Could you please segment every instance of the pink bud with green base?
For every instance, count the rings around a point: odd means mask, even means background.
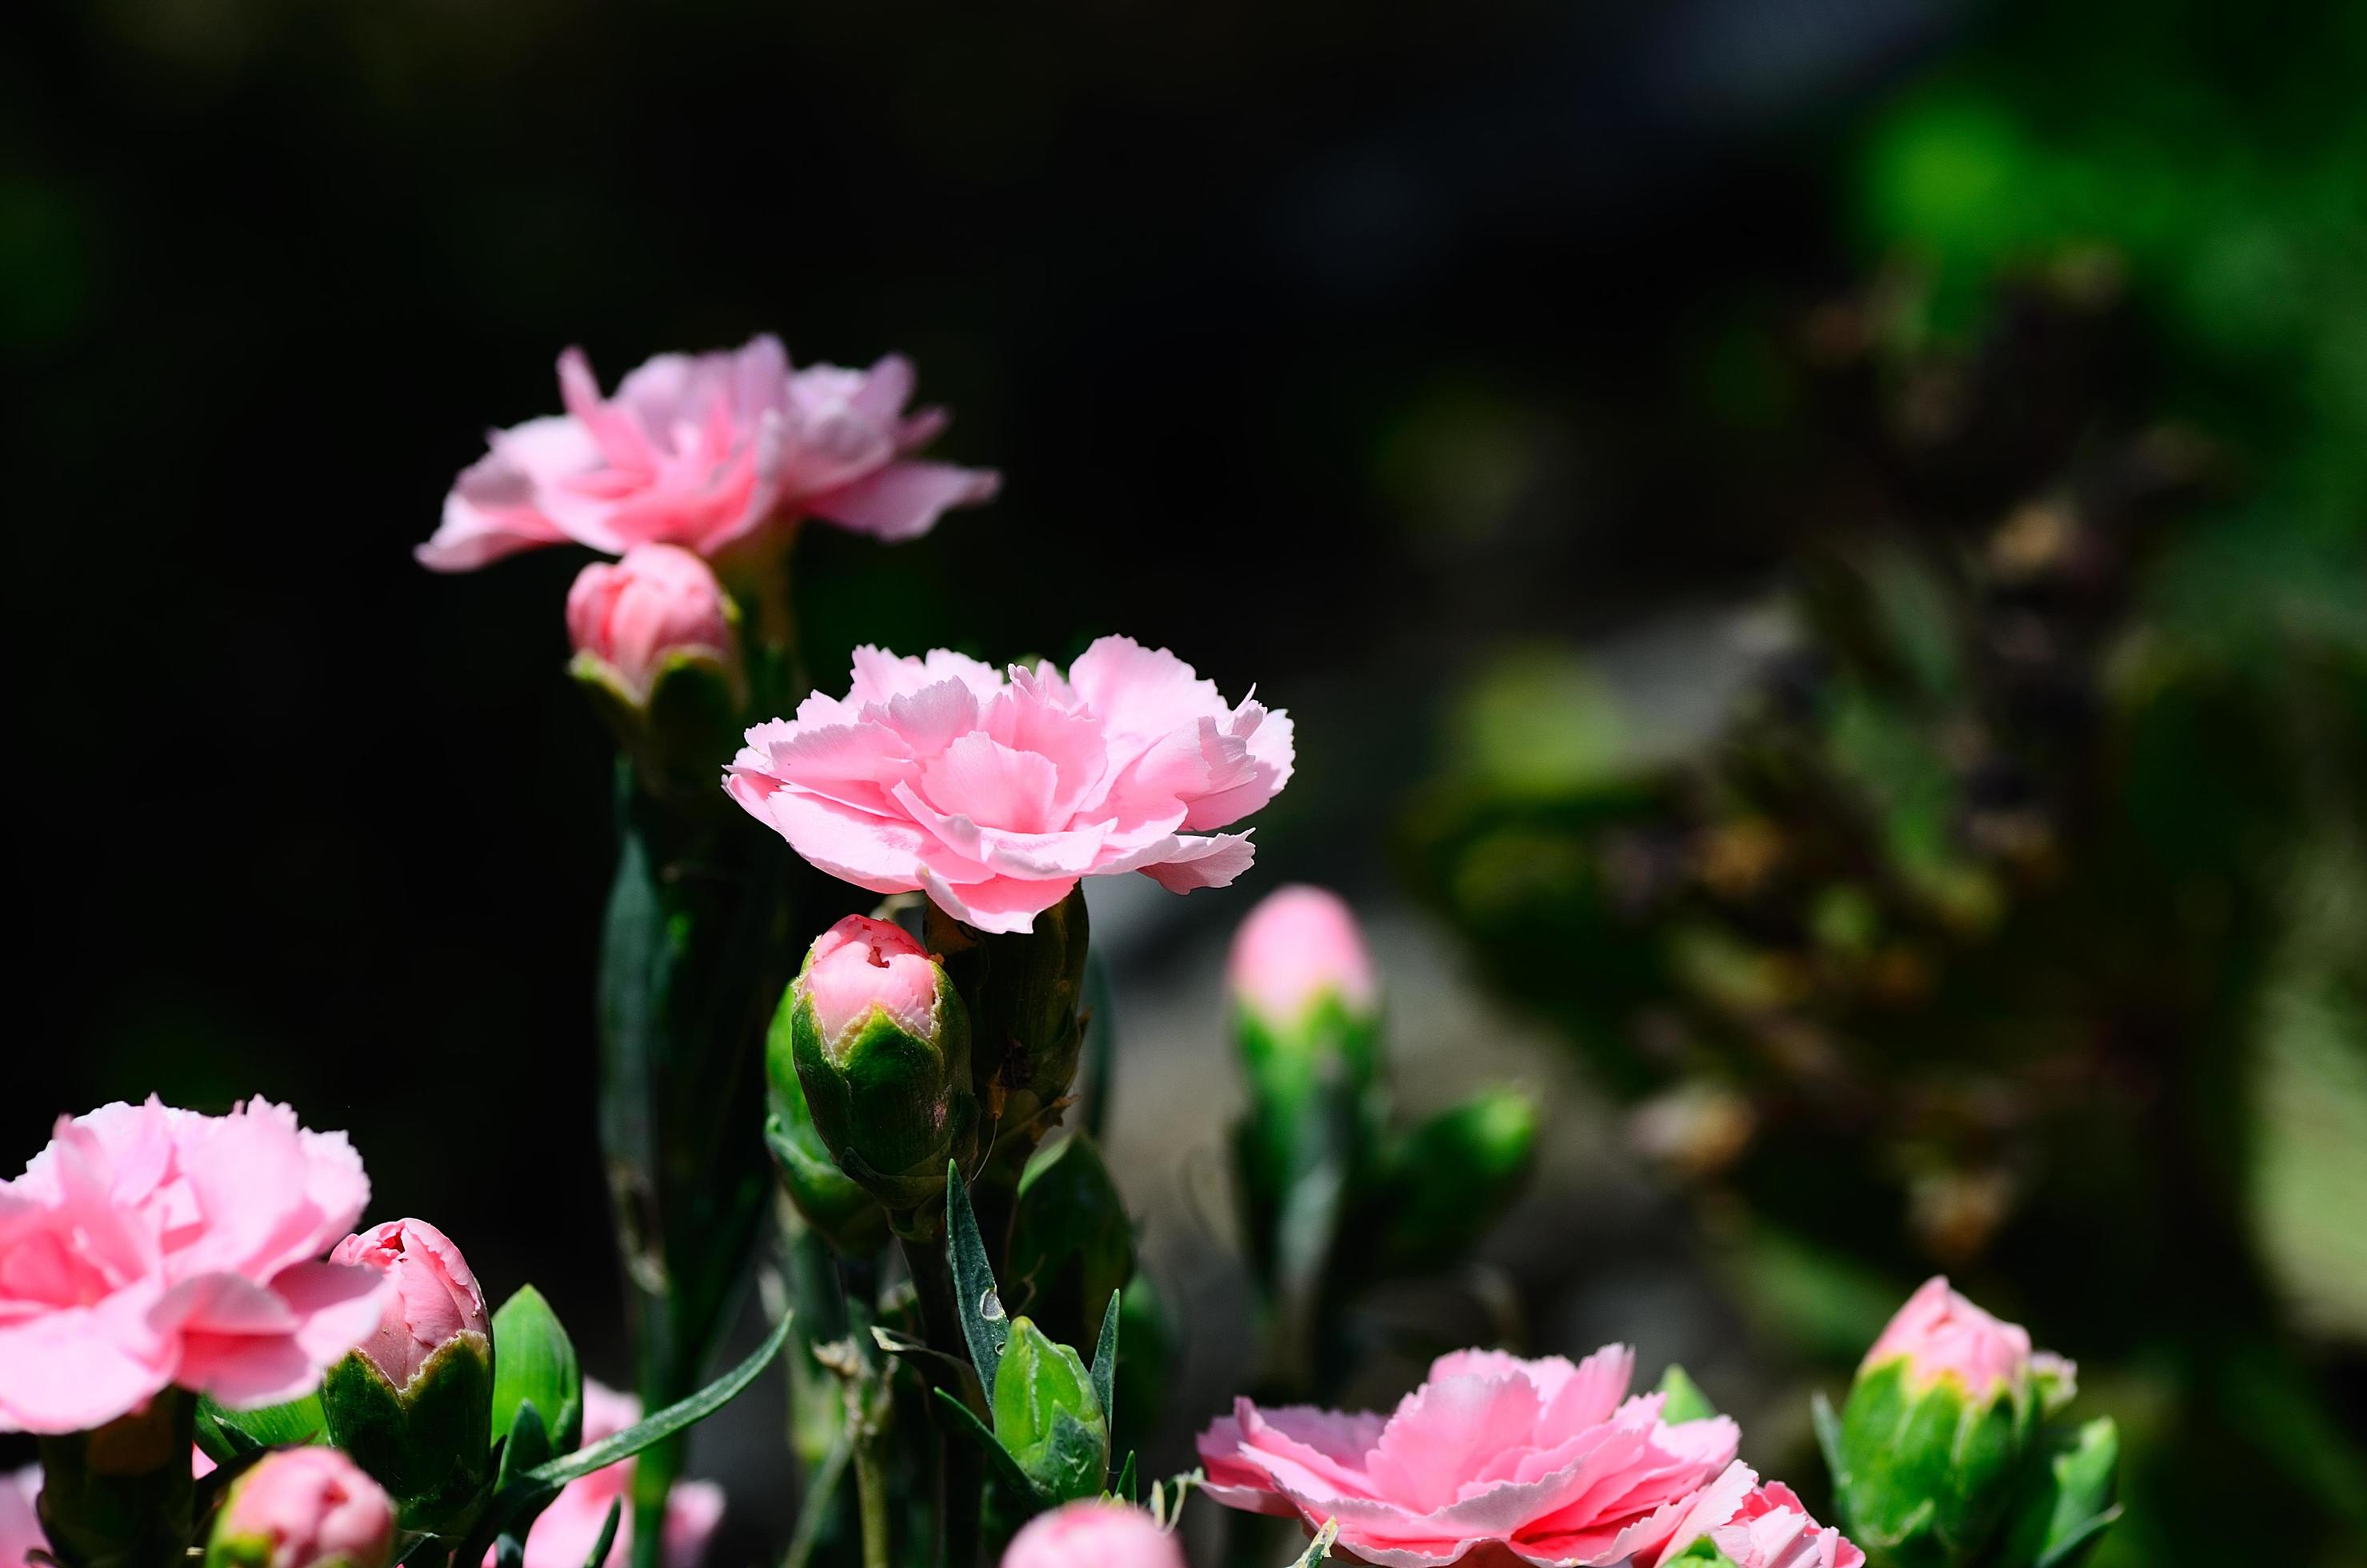
[[[205,1557],[205,1568],[385,1568],[391,1555],[396,1528],[394,1506],[384,1490],[345,1454],[325,1447],[303,1447],[269,1453],[235,1483],[218,1517]]]

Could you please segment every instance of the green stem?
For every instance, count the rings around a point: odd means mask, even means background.
[[[925,1339],[932,1349],[960,1366],[970,1364],[967,1341],[961,1330],[953,1277],[946,1245],[942,1207],[933,1222],[902,1238],[902,1248],[917,1295]],[[939,1561],[949,1568],[970,1568],[978,1557],[984,1472],[982,1460],[967,1440],[949,1440],[939,1425],[940,1468],[943,1480]],[[943,1376],[938,1363],[927,1372],[932,1384],[966,1402],[968,1393],[958,1381]]]
[[[193,1486],[191,1458],[195,1428],[195,1398],[178,1388],[167,1388],[141,1408],[93,1430],[42,1437],[40,1446],[44,1484],[37,1506],[51,1553],[68,1568],[177,1568],[190,1542]]]
[[[864,1568],[893,1568],[890,1550],[889,1498],[886,1471],[888,1459],[876,1433],[858,1436],[853,1446]]]

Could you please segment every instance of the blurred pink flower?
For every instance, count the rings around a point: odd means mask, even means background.
[[[1558,1357],[1528,1361],[1498,1352],[1461,1351],[1436,1360],[1426,1381],[1387,1417],[1301,1406],[1263,1410],[1243,1399],[1198,1439],[1209,1495],[1234,1507],[1301,1517],[1311,1528],[1336,1517],[1341,1549],[1355,1560],[1389,1568],[1431,1568],[1455,1562],[1584,1565],[1655,1562],[1705,1486],[1733,1460],[1739,1434],[1725,1416],[1671,1424],[1661,1420],[1662,1395],[1625,1398],[1632,1376],[1633,1351],[1614,1345],[1575,1365]]]
[[[1291,777],[1294,741],[1288,715],[1249,699],[1229,709],[1216,688],[1173,654],[1110,636],[1094,642],[1062,676],[1048,665],[1003,672],[948,651],[904,659],[868,646],[856,650],[848,697],[808,696],[795,717],[754,726],[724,780],[731,796],[821,869],[875,892],[924,891],[946,912],[985,932],[1029,930],[1035,915],[1061,902],[1082,877],[1140,870],[1175,892],[1231,882],[1253,858],[1248,835],[1207,835],[1264,805]]]
[[[558,361],[565,412],[492,433],[490,453],[462,472],[445,503],[441,524],[416,557],[436,571],[470,571],[520,550],[571,540],[613,555],[645,541],[677,543],[712,559],[773,527],[810,516],[888,541],[926,533],[944,510],[991,499],[998,475],[912,458],[948,423],[941,409],[903,415],[916,379],[910,361],[892,354],[862,372],[823,365],[793,373],[780,341],[763,335],[736,351],[659,355],[625,377],[614,396],[604,400],[583,353],[570,347]]]
[[[1115,1502],[1096,1499],[1074,1502],[1035,1517],[1014,1537],[1001,1561],[1001,1568],[1186,1568],[1185,1559],[1176,1541],[1144,1509]]]
[[[1261,902],[1239,927],[1231,949],[1228,980],[1237,999],[1263,1017],[1283,1027],[1294,1022],[1322,994],[1332,994],[1353,1013],[1369,1013],[1377,1005],[1378,990],[1371,957],[1355,917],[1342,900],[1326,889],[1296,883],[1274,891]]]
[[[725,665],[732,662],[736,642],[727,597],[709,566],[697,555],[672,544],[633,545],[617,562],[596,562],[583,568],[567,597],[566,618],[573,650],[607,666],[629,693],[645,699],[663,658],[675,653],[705,653]]]
[[[635,1462],[629,1458],[568,1483],[532,1526],[524,1545],[524,1568],[584,1568],[614,1503],[620,1506],[618,1528],[607,1560],[612,1566],[630,1562],[633,1521],[630,1492]],[[664,1526],[664,1568],[697,1568],[724,1512],[723,1490],[710,1482],[675,1482],[669,1495]],[[611,1436],[640,1419],[640,1401],[586,1378],[583,1441],[586,1446]],[[489,1549],[483,1561],[484,1568],[493,1568],[495,1554]]]
[[[456,1245],[436,1227],[413,1218],[385,1222],[340,1242],[330,1256],[333,1263],[367,1267],[386,1278],[390,1284],[376,1329],[357,1346],[396,1389],[403,1390],[441,1346],[466,1331],[490,1336],[490,1320],[481,1289]]]
[[[897,925],[852,915],[840,920],[812,944],[810,961],[794,983],[802,988],[813,1005],[815,1020],[827,1042],[836,1045],[846,1032],[869,1019],[875,1007],[884,1008],[900,1029],[916,1037],[934,1038],[938,998],[938,969],[924,949]]]
[[[260,1543],[261,1551],[240,1554],[242,1561],[260,1560],[270,1568],[311,1568],[315,1564],[336,1562],[354,1568],[383,1568],[391,1554],[396,1528],[394,1506],[383,1489],[339,1449],[312,1445],[268,1453],[234,1483],[214,1528],[216,1540]]]
[[[1664,1556],[1677,1553],[1704,1537],[1738,1568],[1863,1568],[1865,1554],[1831,1527],[1818,1526],[1792,1490],[1778,1481],[1758,1484],[1756,1474],[1738,1460],[1700,1494],[1665,1548]]]
[[[35,1465],[12,1472],[0,1472],[0,1568],[28,1568],[29,1551],[47,1549],[47,1540],[40,1528],[36,1503],[42,1483],[40,1469]]]
[[[291,1110],[257,1098],[220,1118],[165,1108],[153,1096],[142,1106],[116,1103],[58,1124],[52,1141],[15,1181],[0,1182],[0,1428],[57,1433],[96,1426],[136,1408],[171,1383],[209,1393],[229,1407],[252,1407],[291,1399],[316,1386],[323,1369],[358,1342],[379,1319],[380,1279],[370,1272],[315,1261],[361,1214],[369,1184],[345,1134],[305,1131]]]
[[[2075,1371],[2070,1363],[2047,1353],[2034,1353],[2026,1329],[1998,1319],[1952,1290],[1944,1277],[1936,1276],[1920,1286],[1895,1315],[1862,1362],[1861,1374],[1897,1357],[1907,1358],[1910,1381],[1920,1387],[1953,1376],[1975,1397],[1987,1397],[2008,1386],[2020,1386],[2035,1371],[2062,1385],[2069,1383]]]

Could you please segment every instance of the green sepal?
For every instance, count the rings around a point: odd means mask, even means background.
[[[1107,1421],[1087,1368],[1074,1349],[1048,1339],[1026,1316],[1014,1319],[991,1403],[996,1438],[1040,1490],[1064,1502],[1098,1494],[1105,1481],[1109,1451]]]
[[[645,696],[632,691],[616,669],[588,652],[574,654],[568,671],[633,765],[642,784],[655,794],[690,799],[714,790],[717,766],[737,748],[746,720],[746,683],[736,663],[704,650],[676,649],[663,656]]]
[[[1081,1344],[1102,1321],[1108,1301],[1127,1284],[1135,1270],[1134,1226],[1098,1145],[1082,1132],[1040,1146],[1029,1160],[1020,1180],[1004,1284],[1016,1304],[1057,1337]]]
[[[571,1451],[580,1443],[583,1403],[582,1373],[571,1337],[545,1299],[532,1285],[522,1286],[493,1315],[492,1324],[495,1363],[489,1430],[497,1438],[512,1434],[522,1409],[530,1405],[536,1410],[551,1454]]]
[[[2116,1501],[2119,1442],[2116,1425],[2107,1416],[2070,1427],[2051,1428],[2045,1433],[2040,1451],[2025,1471],[2022,1487],[2010,1511],[1998,1568],[2067,1568],[2083,1558],[2104,1529],[2120,1515]]]
[[[329,1369],[322,1385],[322,1399],[332,1440],[382,1485],[396,1503],[402,1528],[449,1535],[464,1532],[482,1504],[492,1477],[491,1414],[493,1386],[493,1346],[485,1333],[466,1329],[437,1347],[403,1389],[398,1392],[380,1369],[359,1351],[350,1352]]]
[[[1670,1424],[1713,1417],[1719,1413],[1681,1365],[1671,1363],[1666,1369],[1657,1390],[1665,1397],[1660,1419]]]
[[[1117,1500],[1132,1505],[1138,1502],[1138,1459],[1137,1452],[1129,1449],[1107,1494]]]
[[[524,1471],[546,1462],[554,1456],[551,1437],[533,1402],[526,1400],[515,1411],[506,1436],[497,1440],[496,1490],[507,1486]]]
[[[1942,1568],[1977,1557],[1994,1540],[2036,1419],[2036,1403],[2027,1388],[2004,1387],[1975,1400],[1959,1379],[1946,1375],[1917,1387],[1908,1358],[1900,1356],[1862,1371],[1840,1415],[1836,1495],[1846,1535],[1885,1568]]]
[[[1274,1213],[1285,1203],[1286,1191],[1308,1163],[1304,1130],[1338,1114],[1333,1102],[1346,1105],[1356,1176],[1361,1177],[1365,1160],[1377,1142],[1382,1114],[1378,1088],[1382,1071],[1380,1022],[1376,1013],[1351,1011],[1335,993],[1325,992],[1295,1018],[1275,1022],[1236,1005],[1232,1029],[1250,1101],[1237,1152],[1247,1199],[1254,1210]]]

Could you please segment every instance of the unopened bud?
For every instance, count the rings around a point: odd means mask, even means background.
[[[992,1400],[995,1437],[1030,1479],[1059,1501],[1093,1497],[1101,1491],[1107,1470],[1109,1441],[1105,1417],[1084,1363],[1074,1349],[1048,1339],[1027,1316],[1016,1318],[995,1376]]]
[[[205,1568],[385,1568],[391,1555],[396,1526],[394,1508],[385,1490],[345,1454],[326,1447],[303,1447],[271,1452],[236,1481],[218,1515],[205,1556]]]

